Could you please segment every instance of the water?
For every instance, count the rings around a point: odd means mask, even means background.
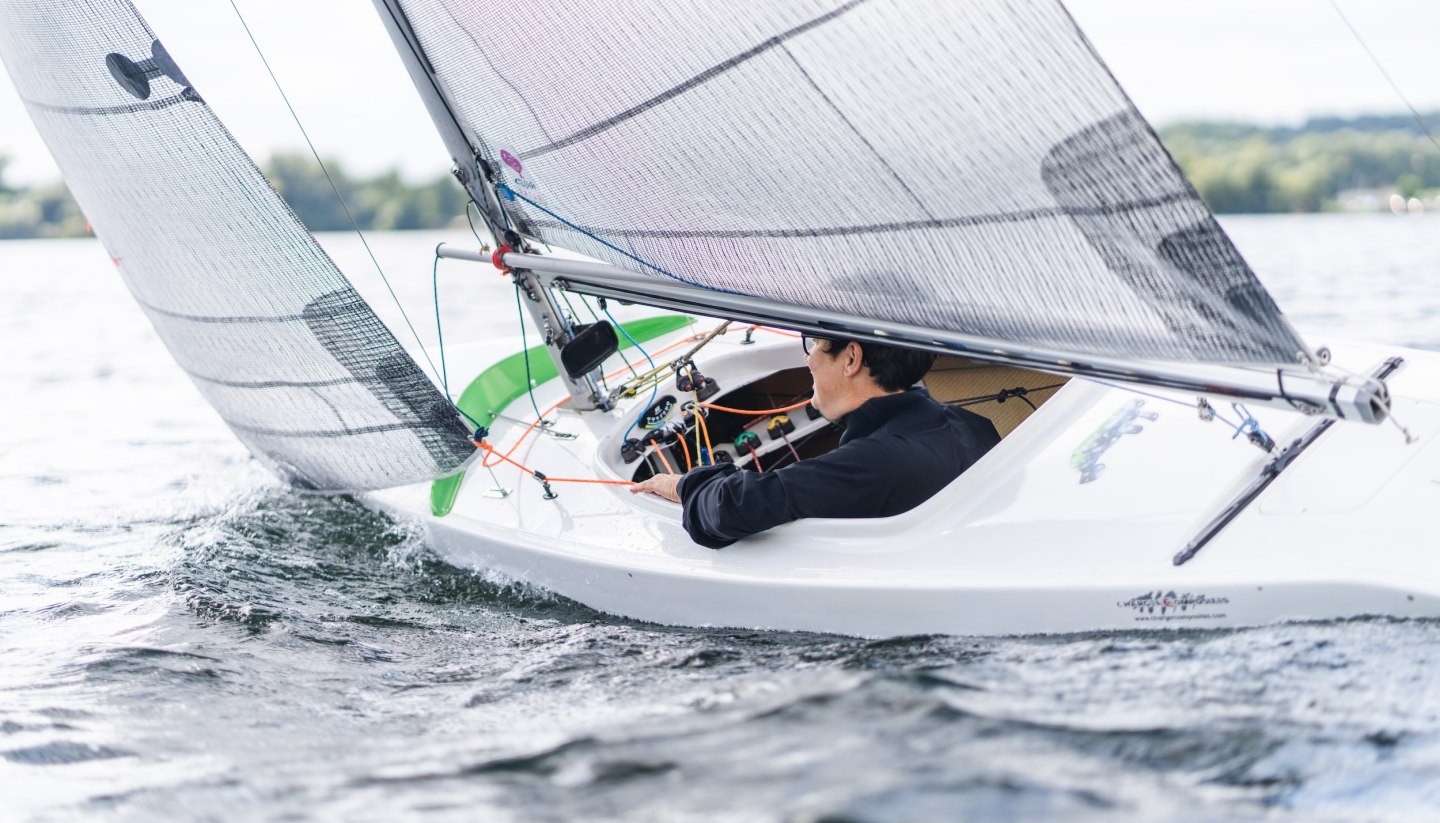
[[[413,530],[344,499],[300,495],[279,486],[251,461],[168,359],[96,245],[89,241],[0,242],[0,454],[0,819],[254,818],[564,820],[892,821],[946,819],[1433,820],[1440,808],[1440,622],[1372,620],[1229,631],[990,639],[921,637],[876,642],[816,635],[675,629],[614,619],[542,592],[457,571],[434,561]],[[1433,220],[1317,216],[1226,220],[1242,250],[1312,342],[1345,336],[1440,349]],[[494,274],[447,262],[440,271],[448,340],[514,331],[508,289]],[[427,343],[433,335],[429,304],[430,248],[444,235],[378,235],[373,242]],[[369,263],[351,237],[324,238],[349,271]],[[383,285],[363,274],[361,290],[383,296]]]

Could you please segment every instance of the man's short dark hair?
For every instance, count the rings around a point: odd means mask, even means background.
[[[895,347],[868,341],[862,341],[843,338],[828,338],[826,353],[834,357],[852,341],[862,348],[862,364],[869,369],[871,376],[882,389],[888,392],[900,391],[909,388],[919,382],[930,369],[938,356],[934,353]]]

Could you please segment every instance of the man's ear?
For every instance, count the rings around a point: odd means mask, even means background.
[[[860,345],[854,342],[849,342],[846,347],[844,354],[843,373],[847,378],[859,375],[864,368],[863,359],[863,351]]]

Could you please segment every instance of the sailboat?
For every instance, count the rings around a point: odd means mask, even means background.
[[[872,636],[1224,627],[1361,615],[1440,616],[1440,577],[1419,529],[1440,491],[1440,356],[1342,340],[1314,348],[1298,336],[1058,0],[798,0],[788,3],[515,3],[498,12],[464,0],[373,0],[492,239],[438,251],[509,275],[542,346],[485,341],[437,352],[466,385],[425,374],[271,189],[129,1],[10,0],[0,7],[0,57],[119,272],[181,367],[255,457],[296,488],[358,495],[375,507],[423,522],[434,549],[455,565],[507,574],[619,616],[670,624],[817,631]],[[893,518],[797,521],[716,552],[690,541],[675,504],[627,493],[630,482],[720,460],[771,472],[836,447],[835,427],[812,411],[799,334],[875,341],[939,353],[924,383],[933,396],[992,418],[1004,439],[983,459],[921,506]],[[666,312],[621,324],[608,312],[615,301]]]

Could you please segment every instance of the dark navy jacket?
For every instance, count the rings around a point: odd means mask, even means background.
[[[729,464],[701,467],[686,473],[677,486],[683,507],[683,526],[697,544],[711,548],[724,548],[739,539],[797,519],[809,517],[885,517],[905,512],[924,502],[962,473],[1001,439],[991,421],[974,413],[935,402],[922,387],[871,399],[844,418],[845,431],[838,447],[826,454],[764,473],[740,470]]]

